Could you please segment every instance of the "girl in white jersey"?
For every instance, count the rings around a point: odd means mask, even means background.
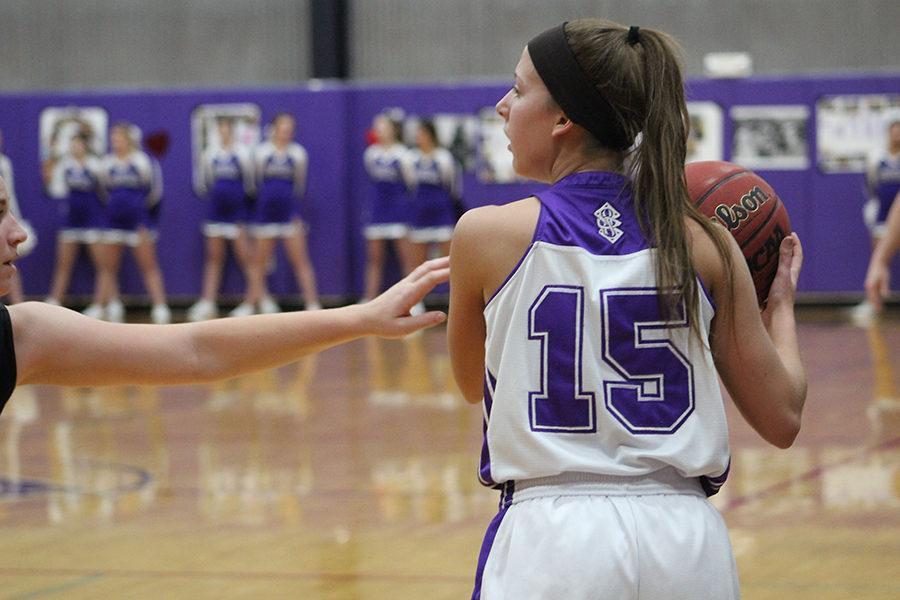
[[[783,241],[778,274],[761,318],[747,266],[734,240],[695,210],[687,194],[683,171],[688,125],[681,73],[671,38],[662,33],[585,18],[550,29],[529,42],[515,70],[515,86],[498,104],[518,175],[553,184],[546,192],[505,206],[480,208],[467,213],[456,227],[451,252],[451,306],[448,336],[455,377],[467,400],[484,404],[485,438],[479,475],[483,483],[502,490],[501,510],[488,529],[478,562],[474,598],[648,600],[726,600],[739,597],[736,571],[724,522],[706,498],[723,485],[729,466],[727,427],[716,375],[721,377],[742,414],[764,439],[780,447],[790,446],[798,432],[806,385],[796,340],[793,301],[802,255],[796,235]]]
[[[443,321],[444,315],[438,311],[410,317],[409,310],[435,286],[448,278],[446,258],[428,262],[370,303],[320,311],[258,316],[172,325],[123,324],[101,322],[64,308],[41,302],[27,302],[7,308],[0,303],[0,411],[18,384],[45,384],[75,386],[126,385],[167,385],[210,382],[292,362],[306,355],[367,335],[398,337]],[[9,195],[0,177],[0,295],[6,294],[16,270],[17,249],[28,237],[10,210]]]
[[[890,268],[893,257],[900,249],[900,192],[898,192],[886,218],[880,237],[876,243],[871,256],[865,282],[865,287],[868,301],[878,310],[883,309],[883,299],[888,295],[890,287]]]

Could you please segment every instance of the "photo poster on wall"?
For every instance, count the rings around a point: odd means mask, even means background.
[[[64,107],[48,107],[42,110],[39,117],[39,157],[43,182],[49,184],[56,165],[70,153],[71,140],[77,135],[82,135],[87,138],[89,152],[98,157],[104,155],[107,151],[108,114],[104,108],[93,106],[68,106]]]
[[[804,105],[763,105],[753,106],[733,106],[730,110],[733,128],[732,161],[749,169],[788,170],[804,170],[809,168],[807,129],[809,117],[809,108]]]
[[[715,160],[720,161],[724,159],[724,115],[721,107],[716,102],[700,101],[686,103],[690,119],[690,129],[687,144],[686,162]]]
[[[900,95],[873,94],[869,95],[840,95],[822,96],[816,103],[817,165],[823,173],[863,173],[871,163],[886,152],[887,146],[888,126],[892,122],[900,119]]]
[[[197,106],[191,114],[192,146],[192,179],[195,192],[199,194],[202,184],[200,179],[202,175],[201,162],[204,153],[210,148],[216,148],[222,146],[218,126],[219,120],[229,120],[232,125],[235,144],[243,146],[252,151],[262,141],[261,110],[258,105],[251,103],[232,103],[230,104],[207,104]]]

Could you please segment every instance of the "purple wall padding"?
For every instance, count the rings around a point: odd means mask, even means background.
[[[475,113],[493,104],[506,92],[507,84],[456,84],[372,86],[331,84],[315,87],[197,91],[84,92],[0,95],[0,126],[16,175],[16,186],[22,211],[38,232],[40,242],[32,254],[19,262],[27,295],[47,294],[54,260],[57,205],[43,194],[39,173],[38,118],[47,106],[96,105],[106,108],[111,123],[124,118],[148,132],[165,129],[172,137],[168,153],[161,162],[165,185],[160,227],[159,255],[169,295],[187,300],[200,294],[203,248],[199,227],[206,208],[191,188],[190,114],[198,104],[252,101],[261,107],[264,123],[281,110],[298,116],[298,141],[308,149],[310,162],[306,215],[310,224],[310,249],[323,295],[352,298],[361,292],[366,245],[359,231],[369,184],[361,160],[365,145],[364,135],[374,115],[386,107],[398,107],[410,114],[427,116],[436,113]],[[804,243],[807,257],[800,288],[809,292],[860,292],[871,245],[861,218],[863,176],[858,174],[824,174],[815,165],[815,103],[820,96],[837,94],[896,93],[900,88],[900,74],[845,77],[806,77],[692,81],[688,87],[689,99],[716,101],[725,113],[725,159],[729,159],[732,131],[727,111],[733,105],[800,104],[810,107],[808,135],[811,168],[801,171],[757,171],[779,192]],[[520,199],[540,188],[539,184],[489,185],[479,183],[473,175],[465,176],[464,204],[471,207]],[[296,294],[296,284],[284,256],[279,253],[276,269],[269,280],[272,291],[281,295]],[[92,272],[84,256],[78,263],[70,293],[82,295],[91,292]],[[121,281],[125,294],[142,296],[145,291],[131,259],[125,261]],[[223,291],[234,295],[241,291],[242,281],[233,263],[229,263]],[[895,269],[895,281],[900,281],[900,269]]]

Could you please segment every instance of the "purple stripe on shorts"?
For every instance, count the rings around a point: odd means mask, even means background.
[[[480,600],[481,594],[482,580],[486,563],[493,545],[495,538],[503,519],[511,505],[514,487],[514,482],[510,481],[505,483],[501,499],[501,509],[488,526],[479,555],[474,589],[472,596],[472,600]]]
[[[491,412],[493,400],[493,393],[496,387],[496,379],[486,368],[485,372],[484,391],[484,398],[485,414],[483,426],[483,443],[481,455],[481,459],[478,476],[482,484],[492,487],[496,486],[496,482],[492,479],[491,472],[490,454],[487,437],[488,421]]]

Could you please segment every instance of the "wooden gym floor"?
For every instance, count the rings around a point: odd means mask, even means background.
[[[65,598],[135,598],[457,599],[469,597],[481,536],[496,510],[497,494],[476,484],[475,469],[481,441],[481,410],[463,403],[452,383],[442,328],[402,341],[364,340],[274,371],[213,386],[65,390],[51,387],[20,388],[0,418],[0,599]],[[896,315],[869,329],[854,327],[834,311],[802,310],[801,341],[811,384],[802,431],[794,447],[786,452],[764,445],[729,404],[733,452],[732,476],[715,501],[730,527],[746,600],[900,599],[900,388],[900,320]]]

